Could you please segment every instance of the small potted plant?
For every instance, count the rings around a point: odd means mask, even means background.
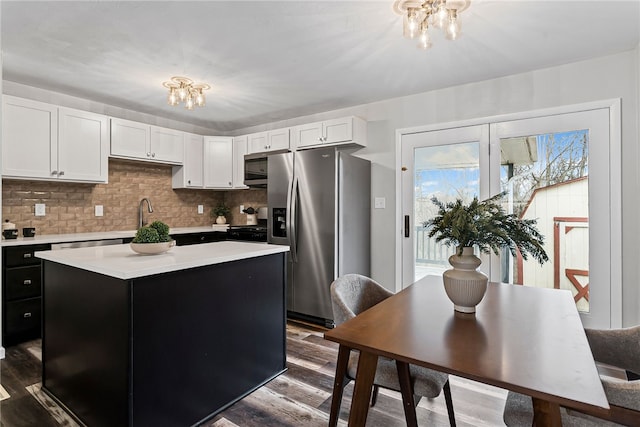
[[[225,224],[226,222],[226,217],[230,212],[230,208],[226,206],[223,202],[221,202],[213,208],[211,212],[212,219],[213,218],[215,218],[216,224]]]
[[[450,257],[449,261],[453,268],[444,272],[443,279],[447,294],[454,303],[455,310],[463,312],[475,312],[475,307],[482,299],[486,290],[488,277],[477,270],[481,263],[480,259],[474,255],[474,246],[478,247],[480,252],[500,254],[500,249],[507,248],[514,257],[517,249],[525,260],[531,254],[541,265],[549,259],[543,247],[544,238],[536,228],[536,220],[520,219],[514,214],[508,214],[497,201],[505,195],[504,192],[480,202],[476,196],[468,205],[459,199],[453,202],[443,203],[434,196],[431,200],[438,208],[437,215],[422,225],[430,228],[429,237],[436,237],[436,242],[441,242],[447,246],[456,246],[456,254]]]
[[[163,253],[167,251],[172,247],[175,246],[175,241],[170,238],[169,231],[169,226],[161,221],[155,221],[147,226],[143,226],[137,231],[135,236],[130,245],[131,249],[137,253],[146,255]]]

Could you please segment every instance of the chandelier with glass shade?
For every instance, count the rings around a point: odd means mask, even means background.
[[[428,0],[424,1],[408,0],[395,0],[393,7],[395,12],[403,16],[403,35],[410,39],[418,39],[418,47],[422,49],[429,49],[432,45],[431,37],[428,31],[432,28],[441,29],[445,32],[445,37],[450,40],[455,40],[461,36],[461,30],[460,13],[469,8],[470,0]]]
[[[175,76],[169,81],[163,82],[163,86],[169,90],[168,97],[168,104],[172,106],[177,106],[180,102],[184,102],[185,108],[189,110],[193,110],[195,106],[202,107],[205,105],[205,96],[204,91],[211,89],[210,85],[203,83],[195,83],[190,79],[185,77]]]

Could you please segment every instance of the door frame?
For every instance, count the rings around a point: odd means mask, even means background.
[[[611,328],[622,328],[622,208],[621,139],[621,98],[610,99],[520,112],[449,122],[396,129],[396,200],[395,223],[396,228],[395,263],[395,292],[402,290],[402,243],[404,227],[403,221],[402,202],[402,139],[403,135],[494,123],[508,121],[519,120],[586,111],[598,109],[609,109],[609,155],[610,226],[609,231],[611,238],[610,265],[611,318],[610,322]]]

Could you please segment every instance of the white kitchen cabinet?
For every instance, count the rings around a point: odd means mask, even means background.
[[[108,118],[103,115],[61,107],[58,111],[58,159],[57,174],[59,179],[81,182],[97,182],[106,183],[108,179],[108,159],[110,143],[109,139]]]
[[[173,163],[182,164],[184,157],[184,132],[155,126],[151,126],[150,137],[151,156],[153,160],[169,163]]]
[[[204,188],[227,189],[232,188],[233,184],[233,137],[204,137]]]
[[[355,144],[355,145],[366,146],[366,121],[357,117],[352,116],[348,117],[301,125],[292,128],[292,144],[296,149],[330,145]]]
[[[267,152],[283,150],[288,150],[290,147],[290,129],[286,128],[280,129],[256,133],[248,135],[248,153],[254,153]]]
[[[183,132],[127,120],[111,118],[111,157],[174,164],[182,164],[184,157],[184,136]]]
[[[108,179],[108,164],[109,142],[108,121],[106,117],[101,115],[5,95],[3,96],[2,147],[3,177],[10,178],[24,179],[106,183]]]
[[[184,161],[182,166],[174,166],[173,171],[172,184],[173,188],[202,188],[204,184],[203,176],[204,168],[204,153],[203,136],[194,134],[185,133],[184,138]]]
[[[235,188],[249,188],[244,185],[244,157],[248,150],[248,137],[246,136],[233,137],[233,174],[232,187]]]

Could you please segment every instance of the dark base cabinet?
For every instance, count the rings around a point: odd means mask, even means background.
[[[2,345],[7,347],[41,337],[41,261],[33,255],[35,251],[50,250],[50,245],[46,244],[2,248],[3,263],[2,278]]]
[[[281,253],[129,280],[121,280],[48,261],[44,261],[44,287],[43,389],[85,424],[91,426],[191,426],[206,420],[283,372],[286,364],[284,285],[284,254]]]

